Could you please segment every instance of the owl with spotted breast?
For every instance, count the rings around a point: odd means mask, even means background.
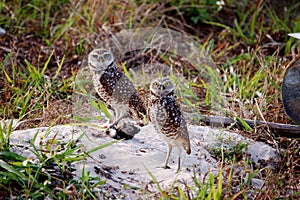
[[[175,98],[174,93],[174,85],[170,79],[165,77],[153,80],[150,85],[151,100],[150,113],[150,117],[155,129],[162,137],[166,143],[167,147],[167,153],[163,168],[168,168],[168,161],[173,147],[177,147],[178,151],[178,165],[177,172],[180,168],[181,148],[183,147],[186,151],[187,155],[191,153],[189,134],[187,129],[187,125],[182,112]]]
[[[115,128],[121,120],[127,117],[133,117],[138,120],[143,118],[144,115],[146,115],[146,110],[142,101],[132,82],[131,82],[127,76],[118,69],[114,61],[114,57],[110,50],[99,48],[101,49],[95,49],[89,53],[88,58],[88,63],[90,71],[93,76],[93,81],[94,87],[99,96],[114,110],[115,114],[115,118],[111,124],[109,128]],[[135,128],[134,127],[133,131],[137,132],[140,130]]]

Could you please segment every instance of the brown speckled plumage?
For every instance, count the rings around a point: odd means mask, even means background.
[[[113,56],[111,52],[105,49],[95,49],[89,54],[88,61],[89,66],[91,72],[93,76],[93,81],[95,89],[100,97],[109,105],[114,109],[116,117],[114,121],[111,126],[117,125],[120,120],[128,116],[134,116],[139,118],[143,118],[141,114],[146,115],[146,110],[134,86],[127,76],[118,69],[114,62]]]
[[[161,78],[153,81],[150,86],[151,96],[151,107],[150,112],[151,120],[153,124],[156,131],[161,134],[167,145],[168,149],[167,156],[165,162],[164,167],[167,168],[168,160],[173,146],[176,146],[178,149],[178,170],[180,169],[180,165],[181,147],[182,147],[186,150],[187,154],[191,153],[190,145],[189,136],[186,123],[182,112],[179,106],[176,102],[174,95],[174,86],[170,79],[166,78]]]

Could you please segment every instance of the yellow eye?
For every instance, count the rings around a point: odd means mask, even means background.
[[[154,82],[153,86],[154,85],[156,87],[160,86],[159,85],[159,83],[158,82]]]
[[[165,83],[165,86],[169,86],[170,84],[169,80],[168,82]]]

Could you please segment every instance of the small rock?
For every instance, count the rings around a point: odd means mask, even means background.
[[[5,35],[6,34],[6,30],[0,27],[0,35]]]
[[[264,183],[264,181],[260,179],[254,178],[253,177],[251,181],[252,183],[252,184],[254,187],[259,189],[263,187]]]

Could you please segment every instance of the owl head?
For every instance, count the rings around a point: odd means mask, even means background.
[[[159,78],[152,81],[150,85],[150,91],[155,94],[161,96],[165,96],[169,95],[169,94],[174,92],[174,85],[170,79],[166,77],[162,77],[164,78]]]
[[[110,50],[105,49],[101,48],[99,49],[95,49],[89,53],[88,58],[88,63],[90,70],[95,71],[104,71],[107,67],[113,63],[114,59],[113,55]]]

